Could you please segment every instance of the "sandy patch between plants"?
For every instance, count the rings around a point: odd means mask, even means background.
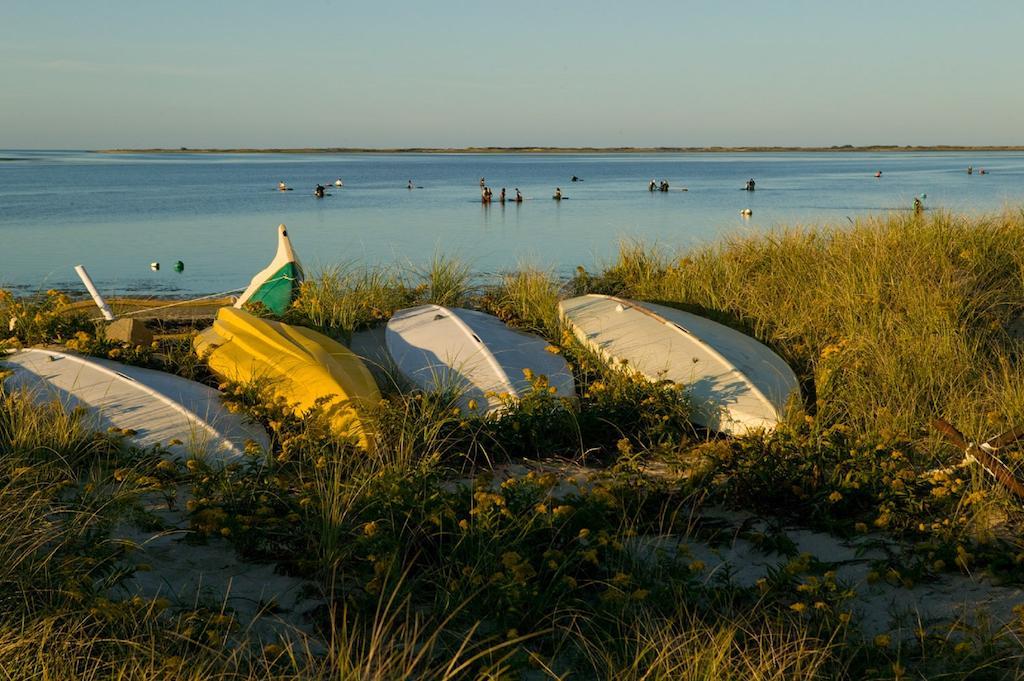
[[[230,542],[222,537],[198,537],[189,526],[188,513],[183,510],[169,510],[163,500],[145,503],[146,510],[161,521],[165,529],[147,531],[126,523],[115,529],[114,536],[135,546],[128,558],[137,571],[118,588],[121,594],[151,598],[162,597],[170,600],[172,611],[202,608],[234,616],[243,635],[262,644],[284,640],[303,641],[313,650],[320,649],[313,631],[310,613],[325,602],[317,585],[310,581],[278,573],[273,564],[248,562],[241,559]]]

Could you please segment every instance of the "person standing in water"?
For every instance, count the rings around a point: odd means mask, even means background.
[[[504,204],[506,201],[506,190],[503,186],[500,191],[499,198],[500,203]]]
[[[562,200],[562,194],[560,188],[561,187],[556,187],[554,194],[552,198],[558,201]]]
[[[521,203],[523,201],[523,197],[520,192],[519,188],[515,188],[515,197],[514,201],[517,203]]]
[[[654,192],[656,188],[656,184],[655,180],[651,179],[648,186],[648,190],[651,192]]]
[[[485,186],[485,177],[481,177],[479,181],[479,184],[482,190]]]
[[[279,191],[286,191],[287,189],[287,185],[283,182],[285,181],[279,181],[278,186]]]
[[[411,179],[409,179],[407,185],[407,189],[411,190],[415,188]]]

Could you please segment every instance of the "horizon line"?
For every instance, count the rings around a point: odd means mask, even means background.
[[[612,146],[608,147],[586,146],[475,146],[453,147],[231,147],[220,148],[212,147],[197,148],[185,147],[117,148],[84,150],[93,153],[113,154],[124,153],[237,153],[405,153],[651,153],[736,153],[779,152],[859,152],[882,151],[916,152],[935,151],[1024,151],[1024,145],[971,145],[951,144],[929,145],[846,145],[818,146],[751,145],[735,146]]]

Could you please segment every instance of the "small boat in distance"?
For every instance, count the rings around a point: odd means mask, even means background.
[[[240,309],[247,303],[260,303],[273,313],[279,315],[283,314],[293,302],[304,279],[303,270],[292,249],[286,226],[282,223],[278,228],[278,248],[275,256],[269,265],[252,279],[249,285],[235,303],[234,307]]]
[[[703,317],[665,306],[602,295],[591,294],[559,302],[559,313],[580,341],[612,364],[636,373],[651,381],[667,380],[686,387],[694,405],[693,422],[719,432],[738,435],[760,430],[772,431],[783,417],[789,397],[799,390],[797,378],[785,361],[760,342],[731,328]]]

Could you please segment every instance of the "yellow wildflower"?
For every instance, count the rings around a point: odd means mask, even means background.
[[[576,509],[571,505],[565,504],[554,508],[553,514],[556,519],[561,519],[570,515]]]

